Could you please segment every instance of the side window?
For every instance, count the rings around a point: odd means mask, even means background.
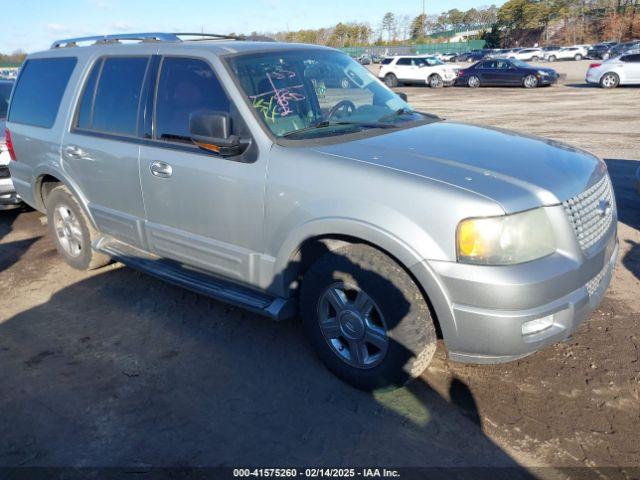
[[[104,61],[99,78],[93,103],[93,115],[90,121],[90,128],[97,131],[128,135],[135,135],[137,131],[137,122],[141,91],[142,86],[149,59],[148,57],[107,57]]]
[[[202,60],[178,57],[165,57],[162,62],[158,84],[155,112],[156,130],[156,138],[163,140],[185,142],[191,143],[189,129],[189,119],[191,113],[204,110],[225,112],[230,113],[230,101],[209,64]]]
[[[77,62],[76,57],[60,57],[56,58],[36,59],[28,60],[22,68],[12,99],[8,121],[46,128],[51,128],[55,122],[63,95],[65,91],[70,77]]]
[[[397,65],[402,66],[409,66],[413,63],[412,62],[410,58],[401,58],[397,60]]]
[[[628,61],[632,63],[640,63],[640,54],[634,54],[628,56]]]
[[[381,61],[382,66],[383,65],[387,65],[391,63],[393,59],[391,58],[386,58]]]
[[[76,123],[75,127],[83,129],[87,129],[91,128],[91,122],[93,110],[93,103],[98,77],[104,61],[100,60],[95,63],[87,80],[84,86],[77,117]]]

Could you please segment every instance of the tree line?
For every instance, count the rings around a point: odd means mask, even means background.
[[[337,47],[380,45],[396,45],[408,43],[436,43],[445,42],[452,36],[452,31],[459,32],[480,30],[477,36],[471,35],[469,39],[484,39],[490,47],[509,47],[518,45],[591,43],[608,40],[619,42],[640,39],[640,0],[509,0],[499,8],[494,5],[474,8],[464,11],[455,8],[439,14],[422,13],[412,16],[388,11],[375,26],[365,22],[339,23],[331,27],[271,33],[269,35],[280,41],[322,44]]]

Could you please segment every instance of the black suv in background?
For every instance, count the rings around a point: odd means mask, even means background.
[[[593,59],[603,59],[607,52],[618,44],[617,42],[602,42],[604,43],[597,44],[592,47],[588,50],[588,58]]]

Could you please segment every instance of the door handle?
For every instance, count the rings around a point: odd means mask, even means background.
[[[83,150],[78,147],[74,145],[69,145],[65,147],[64,152],[65,156],[72,159],[77,159],[86,158],[86,154]]]
[[[160,161],[153,161],[150,165],[150,170],[153,175],[157,177],[163,178],[167,178],[172,176],[172,167],[168,164],[164,162]]]

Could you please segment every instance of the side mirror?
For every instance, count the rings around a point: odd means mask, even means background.
[[[190,134],[192,141],[202,149],[217,153],[222,156],[235,156],[241,154],[248,145],[242,144],[239,137],[231,134],[231,118],[226,112],[207,111],[191,112],[189,119]]]
[[[403,101],[407,102],[408,101],[408,97],[406,93],[402,92],[398,92],[396,93]]]

